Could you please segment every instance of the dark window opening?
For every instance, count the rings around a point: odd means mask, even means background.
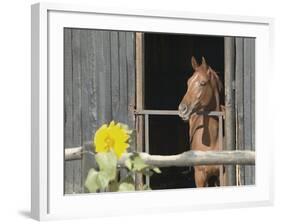
[[[219,75],[223,84],[224,82],[224,37],[210,36],[181,35],[165,34],[145,33],[144,37],[145,53],[145,91],[144,95],[145,99],[145,109],[156,110],[177,110],[179,104],[186,91],[186,81],[193,73],[191,65],[191,57],[195,56],[198,62],[201,62],[201,57],[204,56],[207,62]],[[178,116],[167,116],[151,115],[149,119],[149,128],[150,154],[167,155],[177,154],[186,151],[189,147],[188,124],[183,122]],[[167,168],[162,168],[162,174],[158,175],[153,175],[150,180],[150,185],[152,189],[170,189],[195,187],[193,169],[186,167],[171,167]],[[221,102],[225,102],[223,98],[224,94],[222,92]]]

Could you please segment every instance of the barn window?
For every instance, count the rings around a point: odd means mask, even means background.
[[[177,114],[177,108],[186,90],[186,81],[193,73],[190,61],[191,56],[195,56],[199,62],[203,55],[209,64],[219,75],[224,87],[221,97],[221,103],[226,105],[225,134],[229,136],[223,149],[232,150],[255,149],[254,105],[255,51],[255,40],[250,38],[157,33],[127,32],[65,28],[64,33],[64,142],[65,148],[83,146],[86,151],[91,151],[90,144],[93,134],[101,124],[114,120],[127,123],[131,129],[136,130],[136,136],[132,150],[141,152],[146,151],[153,155],[171,155],[183,152],[189,148],[188,124],[183,122]],[[136,185],[146,182],[154,189],[167,189],[195,187],[192,167],[170,167],[162,169],[162,174],[153,176],[144,180],[140,175],[136,177]],[[85,153],[79,160],[65,161],[65,193],[80,193],[85,192],[84,183],[88,170],[95,164],[93,157]],[[246,185],[255,183],[255,173],[254,166],[240,166],[232,165],[226,167],[227,175],[227,185],[234,185],[239,184]]]

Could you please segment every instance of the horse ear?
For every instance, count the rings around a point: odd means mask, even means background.
[[[198,64],[194,56],[192,56],[191,61],[192,67],[195,71],[198,67]]]
[[[206,69],[208,66],[204,57],[202,57],[202,64]]]

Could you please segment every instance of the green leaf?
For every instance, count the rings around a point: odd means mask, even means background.
[[[133,184],[129,183],[124,182],[126,183],[121,183],[119,186],[119,191],[135,191],[135,186]]]
[[[139,155],[138,155],[134,157],[133,162],[133,170],[136,171],[140,171],[144,169],[149,167]]]
[[[85,187],[88,189],[90,193],[96,192],[100,187],[98,182],[97,180],[98,176],[98,172],[94,169],[90,169],[87,176],[85,183]]]
[[[99,172],[94,169],[90,169],[88,173],[88,175],[85,182],[85,186],[89,191],[90,192],[95,192],[100,189],[104,189],[108,187],[110,181],[115,180],[116,175],[117,171],[117,159],[116,155],[112,152],[108,152],[106,153],[100,153],[96,154],[95,158],[99,166]]]
[[[106,188],[106,186],[107,188],[109,183],[111,179],[111,178],[108,173],[104,171],[100,171],[98,174],[97,179],[98,186],[102,189]]]
[[[114,180],[116,175],[117,165],[117,159],[116,155],[112,152],[108,152],[106,153],[97,153],[95,157],[97,162],[99,166],[100,171],[102,171],[106,172],[110,180]]]
[[[152,169],[154,172],[159,174],[160,172],[161,174],[161,170],[157,167],[153,167]]]
[[[130,170],[131,170],[133,165],[132,160],[133,159],[129,158],[125,160],[125,166]]]

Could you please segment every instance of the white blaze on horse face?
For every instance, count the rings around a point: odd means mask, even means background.
[[[188,88],[193,85],[193,84],[196,80],[196,77],[199,75],[196,73],[188,80],[189,84],[188,82]]]
[[[199,76],[198,78],[199,74],[197,73],[195,73],[191,78],[189,81],[187,92],[187,102],[188,106],[194,105],[193,106],[197,104],[200,99],[200,98],[202,94],[202,89],[200,85]]]
[[[188,80],[188,86],[186,95],[184,97],[184,102],[186,105],[188,109],[186,114],[190,115],[191,114],[201,109],[208,104],[212,97],[212,89],[210,85],[209,79],[203,75],[197,72],[195,72],[193,76]]]

